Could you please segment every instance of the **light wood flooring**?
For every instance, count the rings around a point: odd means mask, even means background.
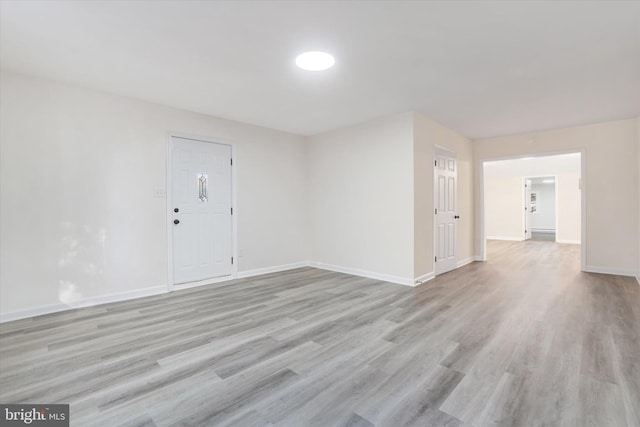
[[[72,426],[373,426],[640,426],[640,286],[631,278],[579,272],[579,246],[530,241],[526,242],[489,242],[489,262],[474,263],[414,288],[309,268],[222,283],[157,296],[54,314],[0,325],[0,403],[70,403]]]

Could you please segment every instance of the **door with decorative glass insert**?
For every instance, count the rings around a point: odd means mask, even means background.
[[[435,276],[455,269],[457,264],[456,251],[457,222],[458,218],[457,211],[457,197],[456,193],[457,169],[456,154],[452,152],[436,147],[434,151],[435,160],[434,164],[435,168],[434,178],[435,182],[434,189],[435,221],[435,253],[434,264]]]
[[[172,188],[170,212],[173,246],[173,284],[181,284],[232,275],[232,268],[231,147],[227,145],[176,137],[171,138],[171,174]]]

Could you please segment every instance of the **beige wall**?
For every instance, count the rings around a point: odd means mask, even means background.
[[[638,257],[638,170],[637,150],[638,128],[637,119],[629,119],[584,126],[527,134],[485,139],[474,141],[476,207],[476,250],[480,252],[481,243],[479,229],[480,214],[479,191],[481,167],[480,160],[545,153],[549,154],[564,151],[585,150],[586,176],[582,177],[586,195],[586,253],[586,266],[588,270],[630,275],[637,271]]]
[[[0,77],[0,183],[1,195],[0,218],[0,309],[3,315],[46,307],[51,309],[89,299],[115,295],[129,297],[167,289],[166,198],[156,196],[166,188],[167,132],[175,131],[230,140],[236,143],[237,200],[238,246],[243,256],[237,260],[239,272],[306,261],[307,251],[307,188],[306,149],[303,137],[55,83],[4,71]]]
[[[310,186],[311,261],[318,265],[357,274],[368,275],[411,285],[415,279],[423,280],[433,276],[433,149],[436,144],[456,152],[458,160],[458,211],[461,217],[458,227],[458,261],[473,260],[473,232],[472,153],[471,142],[460,135],[417,113],[408,113],[383,119],[309,138]]]
[[[407,113],[308,138],[309,142],[309,179],[311,242],[311,260],[321,266],[365,275],[369,274],[404,283],[413,283],[413,172],[412,113]]]
[[[557,210],[557,220],[556,241],[560,243],[572,243],[579,244],[581,241],[581,206],[580,173],[563,173],[556,176]]]
[[[434,227],[434,162],[433,152],[435,144],[456,152],[458,165],[457,188],[458,210],[459,218],[457,233],[457,258],[459,263],[466,262],[474,257],[473,234],[473,162],[472,145],[471,141],[459,134],[418,113],[414,113],[414,154],[413,165],[415,173],[414,178],[414,274],[417,279],[433,273],[434,253],[433,239]]]
[[[4,71],[0,77],[0,191],[0,309],[3,315],[49,308],[112,295],[132,296],[161,291],[167,287],[166,200],[161,194],[166,184],[167,132],[173,131],[224,139],[235,143],[237,152],[234,164],[237,173],[238,271],[243,272],[312,261],[321,265],[408,284],[433,273],[433,146],[439,145],[458,153],[458,261],[473,259],[479,216],[477,199],[481,159],[584,149],[587,157],[587,265],[598,270],[634,275],[640,267],[638,240],[640,233],[640,175],[640,118],[539,133],[481,140],[473,142],[417,113],[403,114],[308,138],[74,87]]]
[[[638,212],[637,216],[638,228],[638,237],[637,241],[639,246],[638,251],[637,268],[636,277],[640,285],[640,116],[638,116],[637,121],[637,168],[636,166],[638,189],[637,208]]]
[[[581,192],[580,188],[581,168],[581,155],[577,153],[561,155],[536,157],[525,159],[514,159],[486,162],[484,166],[485,196],[485,227],[487,238],[514,240],[524,240],[524,215],[522,214],[524,193],[523,180],[528,177],[556,176],[555,189],[557,196],[556,240],[561,243],[581,243]]]
[[[506,240],[512,240],[519,241],[524,240],[524,218],[523,211],[524,195],[523,186],[524,184],[522,176],[497,176],[497,177],[485,177],[485,229],[487,239]]]

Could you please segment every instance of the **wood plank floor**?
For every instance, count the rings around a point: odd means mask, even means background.
[[[0,401],[4,403],[70,403],[72,426],[226,426],[610,426],[640,426],[640,286],[631,278],[579,272],[579,247],[545,242],[490,242],[488,262],[469,265],[414,288],[309,268],[196,288],[168,294],[6,323],[0,326]]]

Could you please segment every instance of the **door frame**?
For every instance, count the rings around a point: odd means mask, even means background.
[[[172,164],[173,138],[181,138],[206,143],[212,143],[229,146],[231,149],[231,158],[235,161],[236,155],[236,146],[234,142],[224,139],[191,134],[187,133],[170,131],[167,136],[166,191],[166,204],[165,208],[167,240],[167,287],[169,292],[174,291],[173,266],[173,223],[171,213],[173,207],[172,182]],[[231,204],[233,209],[232,222],[232,233],[231,238],[233,262],[232,267],[232,274],[229,276],[207,279],[178,285],[178,289],[183,289],[215,283],[231,280],[237,278],[237,265],[238,261],[237,246],[238,225],[237,224],[237,166],[235,162],[231,166]]]
[[[554,191],[555,207],[554,212],[556,239],[555,241],[557,241],[558,217],[558,200],[557,185],[558,175],[556,174],[552,175],[546,174],[548,175],[528,175],[523,177],[523,181],[527,182],[526,179],[541,178],[554,178]],[[526,199],[526,191],[524,191],[524,196]]]
[[[530,177],[522,177],[523,184],[522,187],[523,195],[522,199],[524,202],[524,216],[523,214],[524,236],[523,241],[528,241],[527,237],[528,231],[532,232],[530,224],[530,219],[531,211],[530,213],[531,200],[527,201],[527,193],[528,189],[527,185],[527,181],[531,181]]]
[[[586,271],[587,241],[587,219],[586,215],[587,199],[587,174],[586,149],[582,148],[569,150],[531,153],[523,153],[518,155],[489,157],[478,159],[479,171],[479,225],[479,233],[475,235],[480,237],[479,248],[480,253],[477,256],[477,261],[487,261],[485,215],[485,185],[484,170],[485,162],[500,160],[508,160],[519,159],[525,157],[545,157],[566,154],[580,153],[581,157],[581,175],[580,179],[581,201],[581,271]]]
[[[437,223],[435,213],[435,208],[437,202],[436,197],[437,199],[437,171],[434,166],[433,173],[433,203],[431,212],[434,212],[432,216],[433,228],[433,246],[432,269],[434,277],[436,277],[436,263],[435,258],[437,251]],[[433,149],[432,153],[434,162],[436,158],[436,152],[439,150],[451,153],[456,160],[456,169],[455,192],[456,197],[455,206],[456,214],[458,214],[458,163],[457,152],[447,147],[437,144],[433,144]],[[455,250],[456,266],[454,270],[458,268],[458,249],[457,245],[458,235],[457,223],[456,221],[455,238]]]

